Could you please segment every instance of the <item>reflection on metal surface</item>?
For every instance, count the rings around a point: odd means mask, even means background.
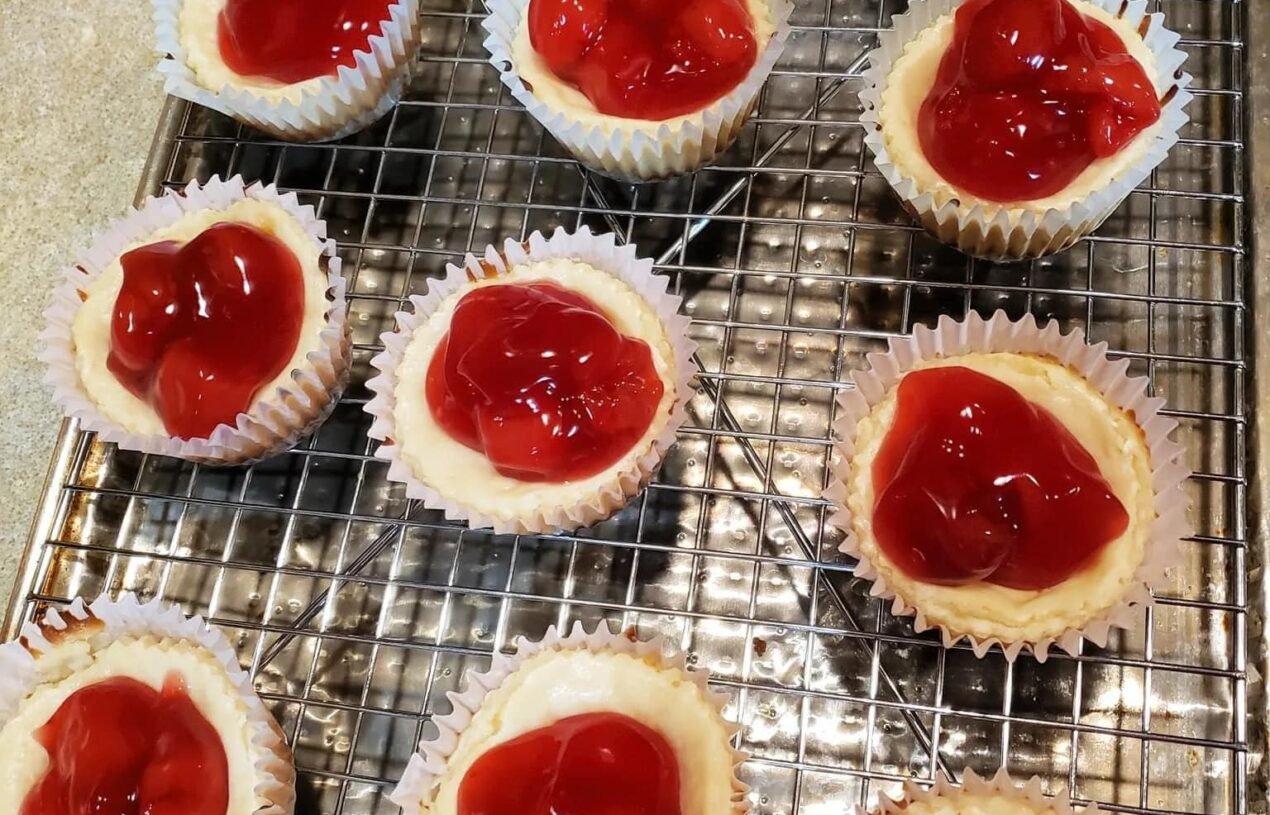
[[[408,99],[381,124],[336,146],[273,143],[203,110],[170,105],[147,177],[155,186],[234,172],[296,190],[324,216],[348,268],[358,369],[347,396],[314,438],[292,454],[245,469],[218,469],[121,452],[67,428],[36,525],[8,630],[47,603],[106,590],[164,596],[223,625],[297,749],[302,812],[395,813],[384,797],[446,691],[519,633],[535,636],[549,623],[605,621],[673,636],[731,693],[756,813],[837,813],[941,767],[990,773],[1000,765],[1124,812],[1246,813],[1250,809],[1247,723],[1248,627],[1261,624],[1261,597],[1248,595],[1251,410],[1249,185],[1245,157],[1245,2],[1161,2],[1188,51],[1199,89],[1190,124],[1170,158],[1093,238],[1056,257],[1017,266],[972,261],[917,232],[868,160],[857,123],[860,57],[895,8],[867,0],[802,0],[793,38],[751,124],[720,165],[690,177],[637,188],[582,173],[507,96],[482,54],[478,2],[435,0],[425,9],[427,41]],[[853,581],[820,495],[827,475],[834,397],[863,355],[922,322],[1000,308],[1081,326],[1125,357],[1167,398],[1197,475],[1188,485],[1197,533],[1186,545],[1184,569],[1138,628],[1077,656],[1011,664],[918,636]],[[704,369],[689,421],[656,481],[619,516],[577,534],[521,538],[462,530],[409,503],[368,453],[365,365],[404,299],[464,251],[560,224],[615,231],[654,259],[684,297]]]

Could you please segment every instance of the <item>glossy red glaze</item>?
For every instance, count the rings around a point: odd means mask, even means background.
[[[1100,551],[1128,528],[1128,515],[1103,478],[1097,463],[1060,421],[1004,383],[964,367],[941,367],[909,373],[899,383],[897,412],[872,467],[875,496],[873,531],[884,553],[910,577],[929,583],[959,585],[982,581],[1019,589],[1043,589],[1056,585],[1087,566]]]
[[[549,283],[484,286],[465,295],[457,305],[449,329],[431,360],[427,380],[427,400],[435,419],[455,439],[485,455],[502,475],[526,481],[563,481],[591,476],[616,462],[638,442],[649,427],[665,390],[646,342],[621,335],[599,307],[581,295]]]
[[[380,33],[382,24],[389,19],[390,0],[228,0],[218,19],[218,43],[221,56],[227,66],[239,75],[268,78],[284,84],[298,83],[316,77],[335,75],[340,66],[355,66],[354,51],[369,51],[369,38]]]
[[[677,759],[672,748],[658,732],[628,717],[613,713],[590,713],[567,718],[499,745],[480,756],[463,777],[458,794],[458,815],[680,815],[680,782]]]
[[[108,368],[127,389],[153,406],[171,435],[183,438],[206,438],[219,423],[234,424],[237,415],[249,407],[258,390],[278,375],[294,355],[304,314],[304,286],[299,261],[283,242],[260,229],[241,223],[220,223],[209,228],[187,243],[165,241],[140,247],[122,255],[123,283],[115,304],[111,328],[111,345]]]
[[[580,90],[601,113],[632,119],[662,120],[699,111],[734,89],[752,68],[759,53],[746,0],[531,0],[529,8],[530,42],[556,76]]]
[[[927,159],[946,181],[980,198],[1000,202],[1022,202],[1046,197],[1062,191],[1095,160],[1111,156],[1159,118],[1161,106],[1149,76],[1126,50],[1120,37],[1105,24],[1083,15],[1064,0],[969,0],[956,11],[953,39],[940,64],[935,82],[918,113],[918,135]]]
[[[114,678],[83,687],[69,696],[34,737],[48,752],[49,764],[45,773],[24,799],[19,815],[225,815],[228,808],[229,784],[227,760],[220,737],[191,701],[178,674],[170,674],[161,692],[131,678]]]

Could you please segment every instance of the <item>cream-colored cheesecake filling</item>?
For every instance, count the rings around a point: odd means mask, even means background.
[[[640,130],[653,134],[665,123],[673,131],[689,119],[696,118],[694,113],[659,121],[632,119],[601,113],[581,91],[557,77],[531,43],[527,13],[516,30],[512,48],[515,71],[540,101],[553,110],[569,112],[577,121],[589,126],[598,125],[606,136],[618,129]],[[770,0],[746,0],[753,24],[753,31],[757,45],[757,53],[761,54],[775,31],[775,22]]]
[[[328,277],[319,264],[321,248],[296,219],[277,205],[252,199],[244,199],[223,210],[190,212],[173,224],[129,245],[125,251],[164,240],[188,241],[215,224],[229,222],[250,224],[278,238],[299,259],[304,285],[304,315],[296,348],[291,359],[278,375],[258,391],[248,411],[254,410],[261,402],[275,398],[277,388],[290,384],[293,371],[307,368],[307,354],[322,347],[321,333],[326,323]],[[111,325],[115,303],[123,283],[123,268],[117,257],[85,290],[86,299],[76,314],[72,328],[77,373],[86,393],[104,415],[121,428],[131,433],[146,435],[167,435],[163,421],[151,405],[128,390],[106,366],[111,346]]]
[[[66,670],[60,678],[42,683],[21,703],[13,717],[0,729],[0,789],[8,792],[0,797],[0,815],[18,815],[26,795],[47,772],[49,755],[34,735],[56,712],[75,691],[108,679],[127,677],[159,690],[173,671],[182,677],[190,700],[219,735],[227,758],[229,789],[228,815],[249,815],[266,803],[255,795],[257,748],[251,744],[246,707],[220,663],[207,650],[181,642],[124,638],[92,653],[88,641],[79,641],[60,648],[57,657]]]
[[[414,334],[397,370],[394,416],[400,455],[415,477],[449,498],[494,518],[518,518],[533,513],[537,508],[570,506],[590,499],[622,472],[632,470],[666,426],[676,399],[675,354],[657,313],[649,303],[622,280],[582,262],[566,258],[525,263],[496,278],[477,281],[450,295]],[[426,398],[427,371],[437,346],[448,331],[457,304],[463,296],[481,286],[550,282],[583,295],[599,307],[622,335],[643,340],[649,346],[654,366],[665,389],[651,424],[639,442],[615,464],[588,478],[559,483],[522,481],[499,474],[485,456],[452,438],[435,420]]]
[[[959,790],[954,792],[925,800],[908,802],[905,808],[906,815],[1052,815],[1056,812],[1052,806],[1037,807],[1024,798],[986,793],[971,793]]]
[[[852,523],[862,554],[875,565],[889,587],[932,622],[981,638],[997,637],[1007,641],[1034,641],[1058,635],[1070,628],[1078,628],[1115,605],[1135,583],[1135,573],[1142,561],[1155,514],[1150,457],[1141,430],[1129,415],[1110,403],[1078,373],[1049,358],[1006,353],[977,354],[923,362],[917,369],[960,365],[998,379],[1055,416],[1092,456],[1111,490],[1127,511],[1130,523],[1123,534],[1106,545],[1090,565],[1056,586],[1041,590],[1021,590],[983,582],[957,586],[934,585],[913,579],[886,558],[873,533],[872,519],[876,494],[871,471],[881,445],[894,420],[898,402],[896,387],[857,426],[856,446],[848,488]]]
[[[323,77],[316,77],[296,83],[281,83],[265,77],[244,76],[235,72],[225,62],[219,50],[219,16],[229,0],[185,0],[182,5],[179,21],[180,39],[186,50],[186,62],[202,85],[216,93],[226,87],[249,91],[255,95],[273,103],[288,101],[299,104],[306,92],[313,93],[320,88]]]
[[[431,800],[423,802],[423,810],[434,815],[456,815],[458,790],[467,771],[479,757],[497,745],[574,715],[605,712],[625,715],[657,731],[672,748],[678,760],[682,815],[725,815],[732,811],[733,756],[725,723],[699,686],[676,671],[664,670],[631,655],[579,650],[543,652],[527,660],[490,693],[462,733]]]
[[[981,199],[950,184],[930,164],[921,146],[917,128],[920,109],[934,83],[939,65],[953,38],[955,14],[950,13],[941,17],[907,44],[888,75],[878,115],[886,147],[892,162],[904,177],[913,179],[919,192],[933,193],[936,209],[955,198],[965,210],[983,204],[990,218],[1004,208],[1014,223],[1026,211],[1042,213],[1052,208],[1061,209],[1084,199],[1130,168],[1148,147],[1160,127],[1159,121],[1143,130],[1113,156],[1095,160],[1064,189],[1045,198],[1005,204]],[[1154,55],[1129,23],[1083,0],[1064,0],[1082,14],[1107,25],[1121,38],[1128,52],[1142,67],[1155,84],[1158,94],[1166,90],[1157,71]]]

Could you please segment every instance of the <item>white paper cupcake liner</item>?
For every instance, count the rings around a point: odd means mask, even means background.
[[[510,92],[576,159],[591,168],[626,180],[649,181],[690,172],[713,160],[730,146],[756,105],[763,85],[782,52],[790,33],[788,20],[793,8],[789,0],[770,0],[774,31],[746,77],[730,92],[698,113],[659,123],[596,114],[583,121],[576,110],[554,108],[535,95],[517,72],[513,43],[530,0],[486,0],[489,15],[482,24],[489,33],[484,43],[492,62]]]
[[[1068,791],[1064,789],[1056,796],[1048,796],[1043,793],[1040,777],[1034,776],[1024,784],[1018,784],[1010,776],[1006,769],[1002,768],[990,779],[981,778],[973,770],[965,769],[961,785],[954,784],[942,773],[937,774],[935,782],[931,787],[925,787],[911,781],[905,781],[903,797],[893,800],[884,794],[879,796],[878,805],[872,812],[876,815],[904,815],[912,804],[920,802],[932,806],[941,800],[955,800],[966,794],[998,797],[1021,805],[1034,812],[1052,812],[1056,815],[1096,815],[1101,812],[1096,803],[1078,808],[1072,804]],[[857,807],[855,815],[865,815],[865,811]]]
[[[370,361],[380,373],[366,383],[374,395],[365,408],[375,419],[368,435],[383,442],[374,455],[390,463],[388,479],[405,484],[408,498],[422,500],[428,508],[442,510],[448,519],[466,521],[472,528],[491,527],[497,533],[531,534],[586,527],[610,516],[632,499],[653,476],[686,417],[686,406],[693,394],[692,381],[697,369],[691,358],[697,345],[687,337],[689,320],[678,313],[682,298],[668,293],[666,277],[652,274],[652,260],[637,257],[634,245],[617,243],[613,234],[593,235],[585,225],[575,234],[559,228],[548,238],[535,231],[524,244],[507,238],[501,251],[490,245],[479,258],[469,253],[462,266],[448,264],[446,277],[429,281],[428,293],[410,297],[412,311],[396,313],[397,331],[381,335],[385,350]],[[666,423],[649,448],[628,468],[615,472],[611,480],[585,500],[571,505],[542,505],[523,515],[492,516],[474,508],[459,498],[445,493],[443,486],[426,483],[416,477],[402,457],[395,439],[396,373],[415,330],[426,322],[447,297],[467,286],[470,281],[502,273],[525,262],[567,258],[584,261],[626,283],[655,309],[671,345],[675,368],[676,399]]]
[[[1164,28],[1163,14],[1147,14],[1147,0],[1085,0],[1134,26],[1156,59],[1157,85],[1166,89],[1155,135],[1139,157],[1127,170],[1085,198],[1060,209],[1037,210],[979,204],[967,209],[954,198],[941,204],[931,191],[922,189],[893,162],[884,139],[879,115],[892,64],[900,57],[908,43],[943,16],[956,10],[965,0],[911,0],[906,13],[894,16],[892,27],[879,35],[879,45],[869,56],[869,65],[864,74],[866,88],[859,93],[864,107],[860,119],[866,130],[865,139],[878,169],[900,197],[906,210],[928,231],[967,254],[994,260],[1018,260],[1059,252],[1097,228],[1164,159],[1188,120],[1185,108],[1193,96],[1187,90],[1193,78],[1180,69],[1187,55],[1176,47],[1181,36]]]
[[[120,448],[214,464],[246,464],[289,449],[320,424],[334,407],[348,379],[350,350],[344,280],[334,241],[326,239],[326,223],[317,218],[312,207],[300,204],[295,194],[280,194],[274,185],[244,187],[243,179],[237,176],[224,182],[215,176],[203,185],[193,181],[182,190],[147,199],[139,208],[110,224],[65,272],[53,293],[53,302],[44,313],[45,327],[39,336],[39,357],[47,366],[46,381],[53,390],[53,399],[66,415],[80,420],[82,430],[96,432],[102,440],[117,444]],[[307,355],[308,368],[293,370],[290,383],[254,406],[250,413],[239,413],[235,426],[220,424],[208,438],[187,440],[161,435],[145,435],[129,432],[104,415],[84,388],[76,368],[72,326],[82,302],[81,292],[131,245],[197,211],[226,209],[236,202],[247,198],[276,204],[297,220],[310,236],[328,278],[326,326],[321,330],[320,345]]]
[[[470,670],[465,673],[460,691],[445,694],[451,705],[451,713],[432,717],[438,732],[434,737],[423,739],[409,761],[401,780],[388,797],[408,815],[425,812],[447,771],[448,759],[458,745],[460,735],[483,704],[487,695],[496,689],[529,658],[547,651],[570,651],[581,650],[626,654],[652,664],[660,670],[677,672],[687,681],[697,686],[706,700],[713,706],[724,724],[733,756],[732,799],[731,815],[742,815],[749,810],[745,798],[749,788],[737,777],[736,770],[748,758],[748,754],[731,747],[731,741],[740,728],[721,716],[729,697],[710,689],[708,671],[688,665],[684,654],[660,636],[645,640],[610,632],[604,624],[589,634],[580,622],[575,622],[566,637],[552,625],[536,643],[524,637],[516,638],[514,655],[495,653],[489,668],[482,672]]]
[[[163,55],[157,69],[164,76],[165,92],[215,110],[280,139],[296,141],[323,141],[340,139],[371,125],[393,108],[409,78],[421,37],[418,0],[400,0],[387,7],[388,18],[382,23],[379,34],[369,37],[367,49],[354,51],[354,66],[341,65],[335,75],[306,81],[299,101],[270,99],[246,87],[209,87],[201,82],[187,60],[188,50],[181,37],[180,16],[185,0],[152,0],[158,52]]]
[[[256,750],[254,791],[259,805],[250,815],[289,815],[293,812],[295,773],[291,753],[279,727],[254,691],[251,678],[241,667],[232,646],[221,632],[208,626],[200,617],[186,617],[177,606],[153,600],[142,604],[133,593],[124,593],[115,601],[104,595],[87,605],[81,597],[62,610],[49,609],[38,623],[25,623],[17,640],[0,645],[0,730],[17,711],[22,701],[48,679],[41,670],[40,659],[50,654],[60,671],[68,667],[57,658],[58,647],[64,639],[87,640],[94,652],[123,637],[183,641],[206,650],[224,670],[234,687],[245,712],[250,742]]]
[[[918,325],[910,336],[890,339],[888,352],[868,355],[869,369],[851,372],[854,388],[839,395],[833,477],[825,495],[837,507],[829,522],[846,532],[840,551],[859,560],[854,576],[872,581],[871,595],[892,601],[892,614],[913,617],[917,633],[938,626],[946,648],[965,638],[980,658],[997,645],[1011,662],[1026,648],[1042,663],[1053,645],[1075,655],[1082,637],[1104,647],[1111,628],[1133,628],[1140,608],[1152,604],[1151,588],[1164,579],[1166,570],[1178,561],[1180,541],[1191,533],[1187,519],[1188,501],[1182,485],[1191,473],[1182,463],[1183,448],[1169,437],[1178,422],[1159,413],[1166,401],[1146,394],[1148,379],[1127,376],[1128,360],[1111,361],[1105,342],[1090,346],[1078,330],[1063,335],[1056,321],[1039,326],[1031,315],[1014,322],[1001,310],[986,321],[975,312],[962,322],[943,316],[934,328]],[[1151,526],[1143,559],[1136,570],[1130,590],[1102,614],[1050,638],[1031,642],[980,637],[928,620],[921,609],[896,593],[861,549],[853,525],[847,488],[858,423],[896,386],[902,375],[923,360],[954,357],[976,353],[1008,352],[1049,356],[1081,375],[1111,403],[1122,409],[1141,429],[1150,457],[1156,518]]]

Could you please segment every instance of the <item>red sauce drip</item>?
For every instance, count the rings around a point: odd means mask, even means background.
[[[530,0],[529,19],[531,43],[557,77],[579,89],[602,114],[656,121],[700,111],[735,88],[753,67],[758,51],[752,20],[744,0]]]
[[[249,407],[257,391],[281,372],[295,351],[304,314],[304,288],[299,261],[283,242],[258,228],[239,223],[220,223],[209,228],[187,243],[165,241],[140,247],[121,256],[124,281],[116,301],[111,326],[111,347],[107,362],[109,370],[130,391],[153,406],[170,434],[182,438],[207,438],[219,423],[233,424],[238,414]]]
[[[646,342],[621,335],[599,307],[585,297],[547,282],[524,285],[497,285],[475,289],[462,298],[429,366],[425,393],[434,418],[453,438],[485,455],[502,475],[526,481],[563,481],[591,476],[613,464],[632,448],[648,430],[664,391]]]
[[[677,759],[671,746],[654,730],[622,714],[592,713],[567,718],[499,745],[484,753],[465,774],[458,792],[458,815],[680,815],[680,783]]]
[[[334,76],[340,66],[355,66],[354,51],[369,51],[369,38],[380,33],[382,24],[389,19],[389,0],[228,0],[218,19],[218,45],[222,59],[231,70],[242,76],[262,77],[289,84],[323,76]]]
[[[44,775],[25,797],[19,815],[225,815],[228,807],[229,785],[227,758],[219,736],[190,699],[179,676],[172,673],[160,692],[132,678],[113,678],[82,688],[70,695],[34,737],[48,752],[49,765]]]
[[[1060,583],[1087,566],[1104,547],[1126,530],[1129,516],[1104,479],[1096,462],[1059,420],[1000,381],[963,367],[941,367],[910,373],[899,382],[897,414],[872,468],[875,491],[874,532],[883,552],[909,576],[928,583],[958,585],[982,581],[1019,589],[1045,589]]]
[[[969,0],[956,11],[953,39],[940,64],[936,79],[918,114],[918,135],[926,157],[945,180],[980,198],[1001,202],[1036,200],[1060,192],[1095,160],[1111,156],[1159,118],[1161,107],[1149,76],[1126,50],[1120,37],[1105,24],[1084,16],[1064,0]]]

